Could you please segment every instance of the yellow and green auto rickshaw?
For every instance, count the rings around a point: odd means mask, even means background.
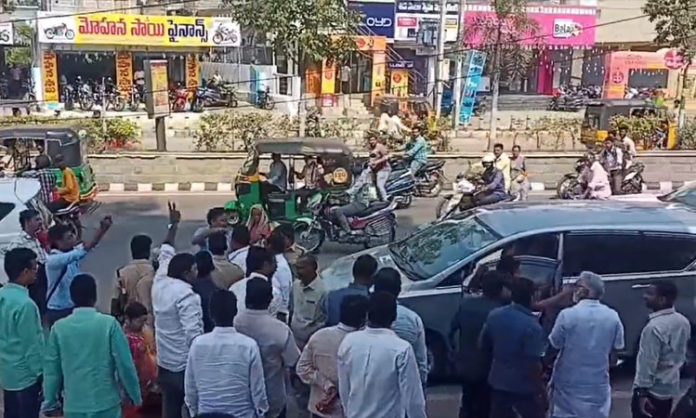
[[[81,200],[90,201],[94,199],[98,190],[93,170],[87,159],[87,138],[70,127],[64,127],[53,125],[41,125],[37,126],[21,125],[22,126],[0,128],[0,142],[6,151],[7,155],[7,170],[18,172],[30,167],[35,157],[45,152],[53,161],[57,155],[61,155],[66,163],[76,174],[80,188]],[[58,188],[62,186],[63,178],[62,172],[56,168],[55,171]]]
[[[247,144],[248,157],[235,180],[236,199],[226,203],[225,208],[229,215],[231,223],[246,222],[252,206],[261,204],[272,222],[292,222],[301,217],[309,215],[306,202],[310,198],[297,191],[301,188],[300,181],[295,179],[295,173],[303,168],[305,158],[310,157],[318,160],[324,169],[324,176],[317,193],[326,193],[337,192],[348,189],[352,182],[353,154],[341,139],[289,138],[287,139],[264,139]],[[259,168],[259,160],[262,155],[279,154],[287,168],[288,176],[287,190],[283,191],[268,183],[265,176]]]
[[[607,137],[608,133],[612,128],[612,121],[615,117],[620,116],[629,118],[652,117],[657,117],[662,118],[669,123],[669,128],[667,146],[668,149],[675,149],[678,144],[678,137],[677,126],[669,115],[666,107],[658,107],[651,101],[636,99],[620,99],[616,100],[604,100],[594,101],[587,104],[581,130],[581,141],[588,146],[593,146],[604,141]]]

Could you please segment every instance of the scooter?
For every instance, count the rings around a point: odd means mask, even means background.
[[[633,161],[631,165],[627,169],[623,179],[622,184],[621,190],[622,194],[638,194],[642,193],[644,180],[643,181],[642,174],[645,168],[644,164],[639,162]]]
[[[238,101],[236,97],[236,92],[234,84],[223,84],[219,86],[212,86],[204,81],[201,87],[196,90],[194,98],[192,102],[192,110],[195,112],[202,112],[204,107],[217,106],[223,106],[233,108],[238,107]]]
[[[476,181],[472,178],[470,182],[470,178],[465,173],[460,173],[453,184],[453,191],[445,193],[441,198],[436,208],[436,221],[441,221],[448,218],[455,213],[456,213],[462,203],[462,199],[467,195],[472,197],[476,190],[476,185],[471,181]]]
[[[271,110],[275,107],[275,103],[273,99],[270,94],[270,87],[266,86],[265,90],[259,90],[257,93],[256,107],[267,110]]]
[[[562,179],[558,183],[556,189],[556,194],[559,199],[571,200],[582,199],[586,193],[586,185],[583,181],[583,173],[586,168],[585,161],[582,159],[578,159],[575,163],[573,172],[565,174]]]

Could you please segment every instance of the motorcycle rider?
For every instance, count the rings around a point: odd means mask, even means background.
[[[341,229],[347,234],[353,233],[352,232],[347,219],[348,216],[353,216],[367,209],[370,203],[370,188],[372,184],[372,174],[369,170],[364,170],[358,175],[357,170],[354,170],[354,175],[356,179],[354,183],[346,192],[350,197],[350,202],[342,206],[331,209]]]
[[[496,158],[493,154],[485,154],[481,161],[484,171],[482,174],[482,179],[485,185],[473,195],[477,206],[493,204],[505,200],[508,196],[506,190],[504,177],[502,171],[495,166]]]
[[[511,180],[511,164],[509,156],[504,152],[504,146],[500,143],[496,143],[493,148],[493,152],[495,159],[495,165],[502,173],[504,177],[505,183],[505,189],[507,193],[510,190]]]
[[[368,134],[368,140],[370,148],[370,153],[369,168],[374,175],[374,180],[378,193],[380,201],[386,201],[387,199],[386,183],[391,172],[391,168],[388,161],[389,159],[389,152],[387,148],[380,140],[378,136],[378,132],[370,131]]]
[[[610,177],[612,193],[618,196],[621,192],[623,177],[624,159],[622,150],[615,146],[616,136],[616,130],[610,130],[604,142],[605,147],[600,156],[604,169],[609,173]]]
[[[609,175],[600,162],[596,159],[594,155],[590,154],[584,158],[586,168],[582,174],[585,179],[584,183],[587,184],[587,188],[585,192],[585,198],[590,199],[597,199],[601,200],[608,199],[612,193],[609,180]]]
[[[222,82],[222,78],[219,72],[219,70],[215,70],[214,74],[211,81],[212,81],[212,85],[215,87],[217,87],[221,86]]]
[[[415,125],[412,129],[412,140],[407,145],[407,149],[405,154],[405,158],[410,161],[410,170],[414,177],[420,169],[426,165],[431,152],[429,144],[425,139],[422,133],[422,129],[420,125]]]
[[[626,161],[625,168],[629,167],[633,159],[635,159],[637,155],[637,151],[635,143],[633,139],[629,135],[629,128],[623,124],[619,129],[619,136],[621,139],[624,154]]]

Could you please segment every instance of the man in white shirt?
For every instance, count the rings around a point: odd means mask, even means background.
[[[276,314],[279,320],[287,323],[289,318],[290,301],[293,283],[293,274],[289,264],[285,257],[286,239],[282,232],[278,228],[271,233],[267,243],[269,250],[274,254],[277,268],[272,278],[272,286],[279,290],[280,298]]]
[[[307,408],[313,415],[324,418],[341,418],[345,416],[340,402],[338,398],[338,380],[337,361],[338,349],[345,336],[363,327],[365,323],[368,304],[368,298],[362,295],[348,295],[343,299],[340,309],[340,321],[338,325],[322,329],[311,336],[303,351],[296,367],[297,375],[302,381],[310,386],[310,393]]]
[[[200,298],[193,290],[190,283],[197,275],[194,256],[186,253],[176,254],[173,245],[181,215],[174,204],[169,204],[170,223],[167,236],[161,247],[159,257],[159,268],[155,275],[152,291],[152,299],[155,322],[159,382],[163,397],[163,414],[168,418],[181,418],[184,401],[184,373],[190,347],[194,339],[203,333],[202,311]]]
[[[246,260],[250,246],[250,233],[246,225],[238,224],[233,228],[230,239],[230,252],[228,255],[228,259],[231,263],[235,264],[241,268],[245,275],[248,275]]]
[[[390,109],[389,111],[381,114],[378,127],[378,130],[387,134],[394,138],[402,138],[406,133],[410,133],[411,130],[403,123],[401,119],[398,115],[394,110]]]
[[[254,340],[236,331],[234,327],[234,318],[237,313],[235,295],[228,291],[218,290],[210,297],[210,313],[215,326],[212,332],[198,337],[194,340],[189,353],[185,376],[185,400],[192,417],[210,413],[224,413],[239,418],[263,418],[268,410],[268,402],[266,394],[261,356],[258,346]]]
[[[637,157],[637,151],[636,147],[635,142],[629,135],[629,130],[627,126],[622,126],[619,130],[619,136],[621,139],[625,157],[626,156],[625,168],[628,168],[631,164],[632,160]]]
[[[352,418],[426,418],[425,401],[417,364],[411,345],[397,336],[390,328],[397,317],[397,300],[389,293],[381,292],[371,295],[368,311],[368,324],[367,329],[351,333],[345,337],[338,350],[338,362],[339,396],[346,416]]]
[[[237,299],[237,308],[240,313],[246,310],[246,291],[248,281],[254,278],[261,278],[272,284],[273,299],[269,308],[269,313],[275,317],[279,312],[282,296],[276,281],[272,281],[277,269],[277,264],[276,259],[272,252],[265,248],[259,247],[251,247],[249,251],[246,262],[249,274],[243,279],[234,283],[229,290],[233,292]]]
[[[397,302],[397,316],[391,328],[399,337],[410,344],[412,348],[418,365],[419,374],[425,391],[429,371],[428,366],[424,326],[422,320],[418,314]],[[397,299],[401,291],[401,274],[393,268],[387,267],[379,270],[375,277],[374,292],[385,292],[391,295]]]
[[[266,280],[257,277],[248,280],[246,284],[245,301],[246,309],[242,311],[235,317],[234,323],[236,330],[255,340],[259,347],[261,354],[266,390],[269,406],[266,418],[272,418],[285,417],[287,398],[285,382],[286,372],[288,368],[294,367],[300,355],[299,350],[289,327],[269,314],[268,309],[273,297],[272,285]]]

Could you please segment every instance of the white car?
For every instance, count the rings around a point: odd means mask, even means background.
[[[652,202],[677,203],[682,204],[696,208],[696,182],[688,182],[678,189],[663,195],[648,193],[634,194],[611,196],[609,200],[616,200],[626,202]]]
[[[44,216],[44,225],[50,225],[50,213],[40,199],[40,184],[37,179],[23,178],[0,178],[0,249],[4,248],[7,244],[19,236],[22,232],[19,220],[19,213],[24,210],[30,208],[38,210]],[[5,284],[8,280],[4,270],[4,254],[0,250],[0,284]]]

